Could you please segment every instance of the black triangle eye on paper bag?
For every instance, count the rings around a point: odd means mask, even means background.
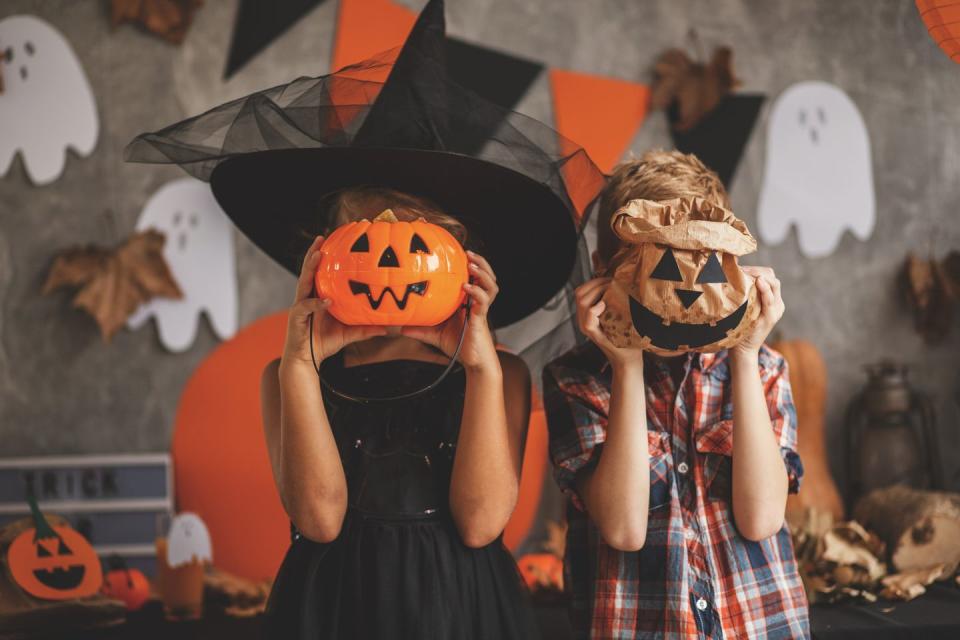
[[[194,177],[209,181],[220,206],[247,237],[289,271],[297,275],[302,257],[315,236],[329,229],[320,204],[329,195],[347,188],[373,185],[387,187],[430,199],[468,227],[469,241],[490,261],[502,287],[489,315],[494,327],[516,322],[539,308],[564,287],[575,265],[586,203],[593,201],[603,183],[602,174],[583,149],[539,121],[506,109],[459,85],[447,72],[443,0],[429,0],[399,53],[395,49],[321,77],[297,79],[223,104],[203,114],[135,138],[124,151],[127,161],[178,165]]]

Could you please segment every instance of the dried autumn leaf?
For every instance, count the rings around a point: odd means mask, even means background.
[[[952,258],[953,253],[942,264],[932,259],[928,261],[908,253],[901,277],[908,301],[914,312],[916,330],[922,335],[928,344],[935,344],[944,338],[952,325],[952,308],[956,295],[951,269],[958,268],[953,264],[953,260],[960,262],[960,258]]]
[[[106,249],[94,246],[70,248],[60,253],[53,262],[42,290],[45,295],[63,286],[81,287],[73,299],[74,306],[84,309],[96,320],[105,341],[109,340],[139,306],[155,297],[182,298],[183,295],[163,257],[164,235],[153,229],[133,234],[125,243],[114,249]]]
[[[926,592],[926,587],[935,581],[949,577],[954,572],[944,564],[938,564],[933,566],[890,575],[885,577],[881,581],[884,587],[880,594],[882,597],[893,600],[911,600]]]
[[[112,0],[111,22],[114,27],[127,22],[138,23],[148,31],[174,44],[181,44],[192,22],[196,9],[202,6],[202,0]]]
[[[704,116],[714,109],[724,97],[740,84],[732,70],[732,51],[728,46],[716,48],[709,63],[693,62],[681,49],[671,49],[662,54],[654,67],[655,78],[651,90],[651,105],[656,109],[675,108],[675,115],[672,119],[672,128],[676,131],[686,131],[696,126]]]

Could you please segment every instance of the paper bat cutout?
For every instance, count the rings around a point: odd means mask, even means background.
[[[60,253],[53,262],[42,290],[45,295],[63,286],[81,287],[73,299],[74,306],[83,309],[95,319],[106,343],[139,306],[155,297],[182,298],[182,293],[163,257],[164,235],[153,229],[133,234],[125,243],[114,249],[105,249],[93,246],[69,248]]]
[[[192,22],[196,9],[202,5],[202,0],[112,0],[111,21],[114,27],[127,22],[135,22],[148,31],[173,44],[181,44]]]
[[[676,102],[676,118],[670,122],[674,131],[686,131],[697,125],[704,116],[715,108],[723,98],[739,85],[739,81],[734,75],[732,65],[732,50],[728,47],[715,48],[710,63],[693,62],[681,49],[671,49],[662,54],[654,67],[655,78],[651,90],[651,106],[655,109],[665,109]]]

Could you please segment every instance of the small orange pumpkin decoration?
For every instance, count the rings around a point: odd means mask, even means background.
[[[34,522],[34,528],[27,529],[15,538],[8,549],[7,559],[10,572],[15,582],[27,593],[37,598],[49,600],[63,600],[86,597],[97,593],[102,583],[102,570],[99,558],[86,539],[68,525],[51,526],[38,508],[34,498],[30,496],[29,500]]]
[[[149,582],[143,573],[136,569],[130,569],[122,558],[116,557],[108,560],[108,564],[113,566],[104,577],[101,592],[108,597],[124,602],[128,611],[135,611],[140,609],[150,597],[150,586]]]
[[[364,220],[347,223],[330,234],[321,247],[321,257],[315,279],[316,288],[320,296],[331,299],[330,313],[341,322],[350,325],[410,326],[433,326],[449,318],[463,302],[465,294],[463,286],[468,280],[467,259],[463,248],[446,229],[422,220],[401,223],[389,208],[372,221]]]
[[[550,589],[563,590],[563,560],[555,554],[549,553],[532,553],[521,556],[517,562],[521,574],[528,588],[534,591],[542,589]]]

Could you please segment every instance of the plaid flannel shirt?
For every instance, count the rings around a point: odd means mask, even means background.
[[[580,471],[596,464],[604,444],[612,373],[602,352],[589,342],[563,355],[544,369],[544,398],[550,433],[550,447],[556,481],[569,497],[565,577],[572,596],[572,617],[577,638],[809,638],[808,607],[787,527],[759,543],[745,539],[736,530],[731,505],[733,411],[726,354],[688,354],[679,393],[664,362],[649,358],[645,370],[650,474],[649,514],[645,544],[638,552],[621,552],[605,544],[576,492],[575,477]],[[796,451],[796,417],[784,357],[765,347],[760,351],[759,366],[771,421],[787,469],[790,492],[796,493],[803,469]]]

